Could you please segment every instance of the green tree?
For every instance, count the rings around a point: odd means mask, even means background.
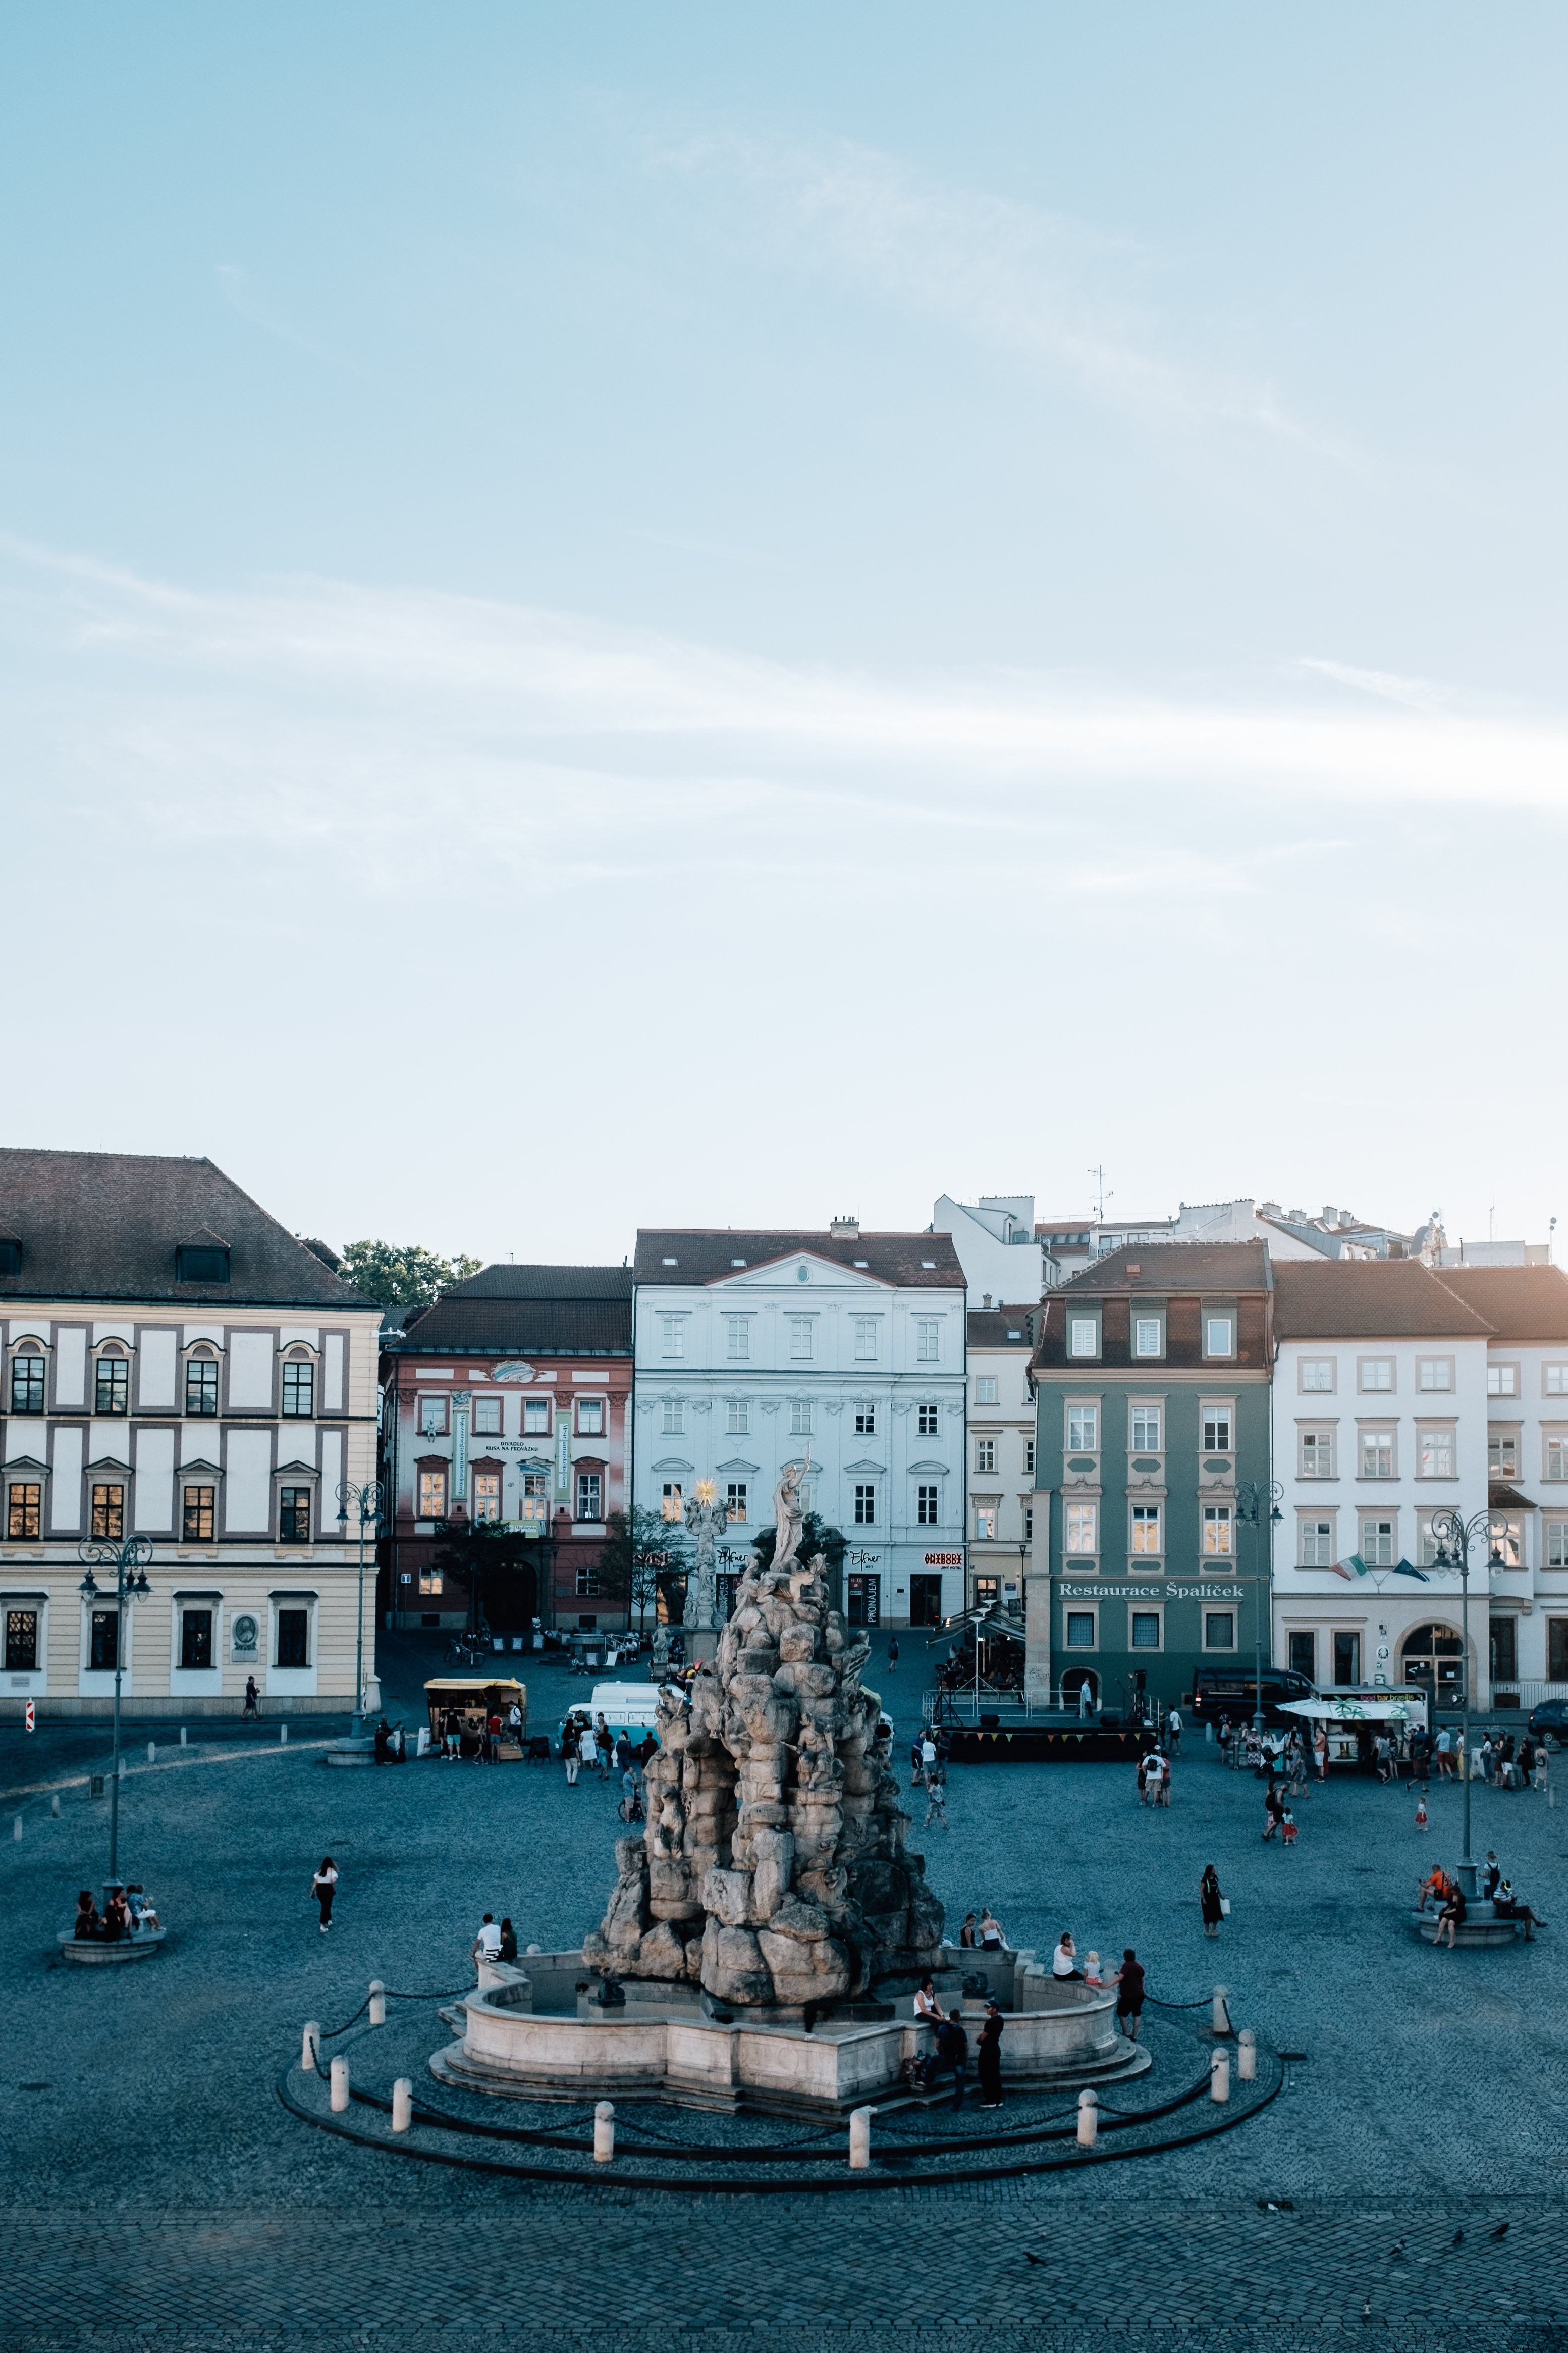
[[[837,1527],[826,1523],[815,1511],[804,1514],[801,1537],[796,1557],[803,1564],[819,1553],[824,1560],[829,1594],[834,1607],[842,1607],[841,1569],[848,1541]],[[762,1530],[752,1546],[761,1570],[771,1567],[776,1545],[776,1529],[771,1526]]]
[[[607,1537],[601,1550],[598,1573],[600,1588],[605,1597],[626,1603],[638,1613],[639,1632],[645,1630],[647,1609],[657,1603],[658,1577],[666,1571],[685,1569],[687,1564],[683,1535],[679,1524],[668,1523],[661,1514],[634,1505],[629,1514],[616,1510],[606,1516]]]
[[[348,1244],[338,1270],[344,1280],[386,1309],[432,1304],[442,1292],[480,1271],[483,1261],[462,1254],[454,1260],[443,1259],[417,1245],[395,1246],[382,1240],[363,1240]]]
[[[469,1598],[469,1628],[473,1631],[489,1613],[483,1606],[487,1593],[491,1599],[499,1599],[500,1580],[526,1572],[534,1577],[541,1549],[537,1539],[528,1538],[508,1523],[498,1521],[474,1521],[462,1517],[436,1523],[439,1545],[430,1565],[466,1586]]]

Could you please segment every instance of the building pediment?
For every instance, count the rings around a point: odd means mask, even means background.
[[[846,1473],[863,1477],[868,1475],[886,1475],[886,1466],[869,1459],[863,1459],[847,1462],[844,1467]]]
[[[131,1463],[110,1456],[106,1456],[89,1462],[85,1467],[88,1475],[111,1473],[118,1477],[129,1478],[132,1474]]]
[[[31,1479],[42,1479],[50,1475],[50,1465],[29,1455],[23,1455],[5,1461],[0,1468],[6,1476],[22,1476]]]
[[[897,1287],[866,1270],[855,1269],[810,1252],[795,1250],[775,1260],[734,1269],[718,1278],[709,1286],[711,1290],[731,1292],[760,1288],[771,1290],[785,1288],[806,1294],[814,1288],[864,1291],[886,1296]]]
[[[720,1472],[727,1475],[744,1474],[759,1474],[760,1465],[740,1458],[733,1458],[720,1462],[715,1466]]]
[[[223,1475],[220,1466],[204,1458],[196,1458],[178,1465],[176,1475],[183,1478],[199,1478],[210,1481],[219,1480]]]
[[[689,1473],[695,1467],[691,1461],[679,1458],[663,1458],[652,1462],[649,1467],[653,1472],[662,1473]]]
[[[922,1460],[912,1462],[908,1466],[910,1473],[937,1474],[946,1475],[951,1468],[947,1463],[933,1460]]]

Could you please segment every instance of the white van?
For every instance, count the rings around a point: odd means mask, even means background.
[[[658,1686],[647,1683],[605,1683],[595,1684],[586,1701],[574,1701],[568,1713],[581,1717],[585,1713],[591,1725],[603,1714],[613,1736],[617,1737],[624,1729],[637,1740],[649,1732],[657,1737],[657,1715],[660,1694]]]

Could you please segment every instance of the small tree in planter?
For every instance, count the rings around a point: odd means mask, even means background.
[[[634,1504],[630,1512],[613,1511],[606,1517],[607,1535],[601,1551],[598,1574],[601,1590],[607,1597],[624,1602],[637,1612],[639,1635],[646,1632],[647,1611],[657,1604],[659,1576],[686,1567],[684,1539],[678,1526],[658,1514]]]

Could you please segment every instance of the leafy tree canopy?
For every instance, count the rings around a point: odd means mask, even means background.
[[[396,1246],[382,1240],[362,1240],[347,1245],[339,1270],[344,1280],[386,1309],[432,1304],[443,1291],[481,1271],[482,1261],[464,1255],[447,1261],[417,1245]]]
[[[847,1546],[847,1540],[837,1527],[824,1522],[816,1512],[807,1512],[804,1516],[801,1540],[797,1549],[797,1559],[803,1563],[821,1553],[828,1573],[836,1575],[841,1566]],[[771,1567],[776,1545],[776,1528],[767,1527],[760,1532],[752,1546],[761,1568],[764,1570]]]
[[[642,1613],[656,1600],[658,1574],[666,1570],[680,1570],[688,1566],[683,1525],[667,1522],[661,1514],[635,1505],[629,1514],[616,1510],[606,1516],[607,1535],[600,1555],[597,1577],[605,1597],[628,1601]]]

